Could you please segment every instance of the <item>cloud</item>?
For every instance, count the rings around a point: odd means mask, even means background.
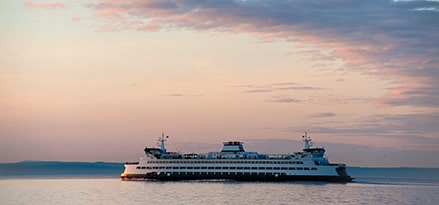
[[[280,87],[275,89],[278,90],[317,90],[322,89],[317,87],[303,86],[289,86],[287,87]]]
[[[168,94],[164,96],[173,97],[199,97],[203,95],[199,94],[192,94],[176,93],[170,93],[172,94]]]
[[[280,82],[282,83],[261,84],[263,85],[253,84],[248,84],[236,85],[228,86],[236,88],[242,89],[241,93],[254,94],[275,93],[265,102],[271,102],[292,103],[303,102],[320,105],[324,104],[327,105],[353,104],[368,104],[375,99],[369,98],[348,97],[332,96],[325,96],[323,99],[320,94],[308,97],[303,97],[299,100],[290,96],[291,92],[287,92],[291,90],[296,91],[323,91],[327,89],[319,87],[302,85],[294,82]]]
[[[320,113],[316,113],[308,115],[308,117],[317,118],[321,118],[332,117],[336,116],[336,114],[327,112],[324,112]]]
[[[337,122],[321,122],[307,128],[310,132],[320,135],[342,136],[360,140],[365,137],[370,141],[377,139],[374,143],[378,144],[378,146],[382,146],[380,141],[391,141],[395,145],[392,147],[398,147],[401,149],[414,149],[435,150],[439,150],[439,138],[437,138],[437,133],[439,133],[439,128],[437,125],[437,119],[439,119],[439,113],[421,113],[419,114],[415,114],[373,115],[359,119],[353,120],[348,125],[345,121]],[[294,131],[299,130],[302,128],[292,127],[285,130],[287,131]]]
[[[439,61],[437,57],[439,50],[439,42],[436,38],[439,34],[439,12],[436,11],[439,6],[439,1],[408,1],[378,0],[360,1],[338,0],[317,1],[299,0],[279,0],[275,1],[263,0],[224,0],[220,1],[202,0],[179,0],[175,1],[161,0],[140,1],[132,0],[123,1],[99,0],[93,7],[97,18],[101,19],[106,30],[114,31],[127,29],[145,31],[180,28],[193,30],[226,32],[235,33],[248,33],[264,40],[284,39],[331,50],[326,59],[343,59],[346,63],[346,68],[360,72],[366,73],[391,82],[398,81],[404,86],[396,87],[389,87],[389,93],[376,100],[376,105],[389,106],[410,106],[433,107],[439,106],[437,87],[439,83]]]
[[[43,9],[50,10],[63,9],[67,7],[66,4],[55,1],[49,2],[40,3],[28,1],[26,1],[23,3],[24,7],[34,9]]]
[[[423,107],[437,107],[439,100],[439,90],[437,89],[439,86],[439,65],[435,68],[426,69],[422,68],[414,68],[413,70],[399,71],[398,75],[400,76],[400,79],[406,79],[400,83],[394,86],[386,95],[379,98],[374,101],[375,105],[382,106],[404,106],[411,105]]]
[[[254,89],[250,90],[246,90],[242,92],[251,93],[260,93],[273,92],[273,90],[271,89]]]
[[[77,22],[81,21],[81,17],[79,16],[73,16],[71,19],[72,21]]]
[[[267,100],[267,102],[284,103],[297,103],[302,102],[298,99],[297,99],[287,96],[272,96],[271,99]]]
[[[247,90],[242,91],[245,93],[263,93],[279,91],[292,90],[320,90],[321,88],[309,86],[300,86],[300,85],[296,83],[289,82],[287,83],[275,83],[263,85],[253,85],[233,86],[236,87],[240,87],[247,88]]]
[[[169,94],[166,96],[175,97],[181,97],[186,95],[179,93],[171,93],[173,94]]]

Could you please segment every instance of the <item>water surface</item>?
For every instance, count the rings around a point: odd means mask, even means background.
[[[362,168],[348,167],[348,173],[356,179],[352,183],[294,182],[245,182],[223,181],[177,181],[171,182],[149,181],[121,181],[119,175],[123,170],[123,163],[94,163],[34,162],[24,162],[22,163],[0,164],[0,204],[160,204],[237,204],[241,205],[266,204],[387,204],[394,205],[407,204],[436,205],[439,201],[439,169],[415,168]]]

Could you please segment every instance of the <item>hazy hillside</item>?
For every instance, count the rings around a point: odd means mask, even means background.
[[[122,163],[98,162],[69,162],[47,161],[22,161],[24,162],[12,163],[0,163],[0,177],[15,176],[49,176],[72,175],[78,175],[82,176],[93,175],[113,175],[117,178],[121,172],[122,173],[124,168]]]

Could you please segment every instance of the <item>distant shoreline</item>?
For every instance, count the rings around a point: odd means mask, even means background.
[[[52,177],[61,176],[79,176],[83,177],[88,176],[101,176],[106,175],[110,176],[113,175],[119,177],[120,173],[123,172],[123,163],[107,162],[73,162],[51,161],[21,161],[23,162],[9,163],[0,163],[0,178],[19,176],[21,177],[30,176],[48,176]]]

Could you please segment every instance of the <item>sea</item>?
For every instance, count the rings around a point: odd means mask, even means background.
[[[267,204],[271,205],[306,204],[380,204],[400,205],[404,204],[435,205],[439,204],[439,168],[378,168],[348,167],[347,172],[356,179],[350,183],[302,182],[242,182],[218,180],[172,181],[123,181],[118,177],[123,170],[123,163],[91,162],[49,162],[27,161],[16,163],[0,163],[0,204],[143,204],[182,204],[194,205],[219,204],[242,205]]]

